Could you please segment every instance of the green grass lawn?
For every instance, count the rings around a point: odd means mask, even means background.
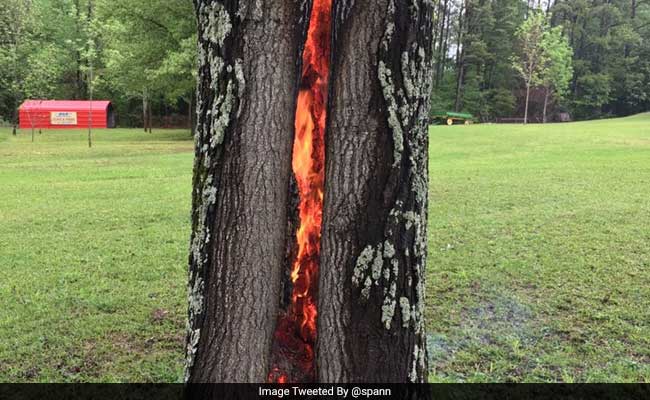
[[[135,130],[102,131],[97,134],[94,148],[88,150],[84,132],[45,132],[32,144],[28,132],[14,138],[5,130],[0,134],[0,176],[0,331],[0,381],[177,381],[182,373],[186,280],[186,263],[189,239],[189,200],[191,191],[192,143],[188,131],[158,131],[151,135]]]
[[[650,381],[650,122],[650,114],[625,119],[548,126],[492,125],[437,127],[431,129],[431,187],[428,304],[429,346],[433,381]],[[187,131],[158,131],[150,135],[137,130],[98,131],[93,149],[87,149],[84,132],[43,132],[33,144],[27,131],[14,138],[6,128],[0,131],[0,381],[178,381],[182,374],[190,195],[191,191],[192,143]]]
[[[493,125],[437,127],[431,131],[428,321],[433,372],[431,381],[563,381],[567,382],[650,381],[650,114],[623,119],[547,126]]]

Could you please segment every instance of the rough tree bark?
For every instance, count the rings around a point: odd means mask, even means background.
[[[14,102],[14,105],[12,117],[12,133],[15,137],[17,135],[18,117],[18,107],[17,102]]]
[[[424,382],[427,376],[426,348],[424,329],[424,272],[426,257],[427,168],[427,118],[432,77],[432,2],[428,0],[334,0],[329,115],[326,136],[326,177],[320,267],[316,366],[319,382]],[[189,313],[186,380],[190,382],[262,382],[267,379],[274,331],[283,296],[291,212],[292,150],[296,101],[301,68],[301,57],[312,1],[238,0],[195,0],[199,30],[199,72],[189,284]]]
[[[298,2],[242,0],[197,1],[195,2],[199,33],[199,78],[197,102],[196,149],[193,188],[193,220],[190,261],[189,292],[189,327],[187,345],[187,381],[192,382],[264,382],[268,374],[269,356],[281,295],[281,278],[284,274],[288,187],[291,170],[291,159],[300,55],[304,29],[298,28],[306,23],[307,5]]]
[[[151,103],[148,99],[147,106],[147,119],[148,133],[152,133],[153,117],[153,115]]]
[[[333,55],[330,102],[330,120],[326,144],[326,177],[321,264],[317,360],[319,379],[323,382],[421,382],[427,380],[427,365],[423,315],[426,250],[428,111],[432,76],[432,3],[424,0],[357,0],[335,2]]]
[[[142,101],[142,109],[143,115],[142,113],[143,119],[143,127],[145,134],[148,130],[148,114],[147,110],[148,106],[147,95],[146,89],[144,92],[143,90]]]
[[[526,83],[526,94],[525,103],[524,120],[524,124],[525,126],[528,122],[528,113],[529,107],[530,93],[531,87],[530,78]]]
[[[548,87],[546,88],[545,89],[545,93],[543,107],[543,123],[547,123],[547,111],[550,94],[550,91]]]

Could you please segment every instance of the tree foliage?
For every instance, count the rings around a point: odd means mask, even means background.
[[[131,0],[113,0],[102,2],[98,11],[101,16],[105,41],[104,60],[106,68],[104,82],[107,87],[123,92],[127,96],[140,96],[145,90],[151,94],[164,97],[168,100],[173,101],[180,97],[188,98],[195,85],[196,49],[195,26],[191,2],[186,0],[160,0],[145,2],[135,2]]]
[[[195,20],[191,0],[155,0],[144,2],[129,0],[5,0],[0,10],[0,117],[11,120],[17,106],[26,98],[88,99],[89,67],[93,60],[97,97],[111,98],[126,124],[134,123],[129,114],[134,105],[133,98],[141,98],[145,92],[151,102],[174,108],[180,103],[191,103],[195,85],[196,53]]]
[[[545,63],[547,62],[545,50],[543,44],[545,33],[548,27],[545,17],[541,12],[537,12],[523,22],[516,35],[519,42],[518,45],[519,49],[516,55],[512,57],[512,66],[514,70],[518,72],[527,87],[541,83],[541,78]]]
[[[611,115],[625,115],[648,110],[650,106],[650,57],[650,3],[643,0],[552,0],[544,2],[508,0],[441,0],[437,13],[436,61],[438,65],[433,96],[434,109],[451,108],[457,103],[462,110],[474,113],[486,120],[508,116],[523,116],[525,100],[525,81],[512,79],[517,73],[511,62],[518,50],[515,45],[516,31],[528,21],[544,15],[556,40],[560,40],[560,30],[565,39],[555,44],[563,46],[565,41],[573,52],[569,55],[560,55],[566,48],[548,56],[569,60],[573,70],[568,68],[569,62],[556,64],[561,70],[552,75],[562,81],[560,87],[567,90],[552,90],[548,100],[551,111],[558,110],[569,111],[575,118],[585,119]],[[546,83],[540,86],[534,85],[531,95],[531,114],[541,121]],[[507,92],[517,100],[512,109],[500,100],[507,100]],[[498,102],[494,98],[498,92]]]
[[[543,122],[547,122],[547,113],[549,97],[553,94],[557,100],[564,98],[568,89],[573,74],[572,57],[573,51],[562,31],[561,27],[555,27],[546,30],[542,39],[541,45],[543,53],[543,62],[540,74],[540,84],[544,89]]]
[[[573,75],[572,58],[572,50],[560,27],[556,27],[546,31],[541,44],[544,55],[544,62],[542,66],[540,77],[540,83],[547,89],[554,92],[558,96],[563,97],[566,93]]]
[[[571,58],[573,52],[560,27],[551,28],[546,15],[539,11],[535,11],[522,24],[516,33],[519,43],[517,55],[512,58],[513,68],[523,80],[526,93],[524,115],[524,122],[528,122],[529,100],[531,87],[540,86],[544,91],[543,114],[543,122],[547,122],[547,109],[549,98],[553,93],[557,99],[561,99],[565,94],[573,74],[573,70]]]
[[[561,110],[569,111],[577,120],[635,113],[650,110],[650,3],[646,0],[550,0],[541,2],[516,0],[437,0],[434,22],[434,85],[432,97],[433,109],[455,109],[472,112],[484,120],[524,115],[525,81],[512,78],[518,74],[511,61],[518,51],[515,41],[517,31],[525,22],[543,14],[556,35],[560,30],[572,51],[570,58],[572,69],[550,76],[561,77],[564,90],[551,89],[548,97],[549,115]],[[142,100],[145,90],[150,104],[159,110],[186,111],[192,101],[196,78],[196,22],[191,0],[152,0],[145,2],[132,0],[4,0],[0,12],[0,118],[12,120],[17,105],[27,96],[81,99],[88,97],[87,54],[89,34],[93,36],[96,50],[96,82],[97,96],[109,98],[114,102],[123,125],[139,124]],[[532,88],[530,109],[533,117],[541,120],[547,84]],[[95,10],[89,16],[89,1]]]

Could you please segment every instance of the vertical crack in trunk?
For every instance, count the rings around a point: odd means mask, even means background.
[[[292,165],[298,189],[299,226],[295,236],[297,251],[291,263],[290,278],[292,290],[288,308],[279,317],[274,338],[268,382],[291,383],[312,382],[316,379],[314,349],[317,331],[316,324],[321,231],[324,190],[325,134],[331,41],[331,22],[332,0],[314,0],[303,56],[303,69],[297,103],[295,125],[295,137]]]

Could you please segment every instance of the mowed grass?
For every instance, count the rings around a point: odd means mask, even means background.
[[[431,190],[427,317],[432,381],[650,381],[650,137],[650,114],[624,119],[548,126],[490,125],[431,128]],[[182,374],[192,157],[192,141],[186,131],[157,131],[151,135],[135,130],[97,131],[94,149],[88,149],[84,132],[43,132],[32,145],[27,131],[14,138],[6,128],[0,135],[0,381],[179,381]]]
[[[97,131],[93,148],[88,150],[85,131],[45,131],[33,144],[27,131],[14,138],[6,129],[0,136],[0,179],[0,381],[178,381],[182,373],[187,254],[189,239],[189,201],[191,193],[192,141],[188,131],[155,131],[152,135],[136,130]]]
[[[486,125],[467,127],[436,127],[431,130],[429,263],[428,270],[428,320],[432,381],[509,382],[552,381],[577,382],[650,381],[650,113],[622,119],[557,125]]]

